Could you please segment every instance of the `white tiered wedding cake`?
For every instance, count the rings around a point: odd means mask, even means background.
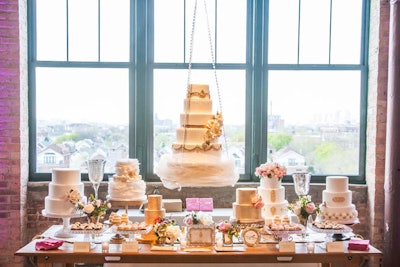
[[[344,224],[352,224],[358,221],[358,213],[354,204],[352,204],[352,192],[348,188],[348,177],[344,176],[326,176],[326,189],[322,193],[322,204],[320,204],[320,212],[317,219],[321,221],[329,220]]]
[[[146,185],[139,173],[140,172],[139,165],[139,161],[136,159],[122,159],[117,161],[115,165],[116,173],[113,177],[109,179],[108,188],[108,197],[110,200],[123,201],[146,201],[145,189],[146,191]]]
[[[71,196],[71,192],[73,192],[75,197],[79,198],[84,196],[84,185],[81,181],[80,169],[60,168],[56,168],[52,170],[52,180],[49,184],[48,192],[48,196],[45,197],[45,212],[47,216],[66,216],[76,214],[75,205],[70,202],[69,196]]]
[[[159,176],[165,187],[172,189],[188,186],[190,187],[205,186],[225,186],[234,185],[240,176],[235,171],[234,159],[230,158],[224,158],[222,154],[222,146],[218,140],[222,133],[222,126],[223,120],[220,113],[212,114],[212,102],[210,96],[209,86],[204,84],[192,84],[188,86],[186,99],[184,99],[184,112],[180,116],[180,126],[176,131],[176,141],[172,145],[173,154],[162,156],[156,168],[156,174]]]
[[[285,188],[281,185],[281,180],[275,177],[269,178],[265,177],[260,179],[260,186],[256,189],[258,189],[258,193],[262,198],[264,202],[264,206],[262,210],[262,214],[266,222],[269,223],[273,221],[274,217],[278,216],[282,217],[287,216],[288,208],[288,202],[285,198]]]

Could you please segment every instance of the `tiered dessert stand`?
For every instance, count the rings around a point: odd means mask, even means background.
[[[146,201],[145,199],[139,200],[118,200],[110,198],[110,196],[107,196],[107,199],[114,209],[115,208],[121,207],[125,209],[125,213],[128,214],[128,211],[129,207],[136,207],[140,208]],[[129,236],[141,233],[145,233],[146,231],[145,230],[131,231],[119,231],[112,226],[112,229],[115,234],[110,240],[114,243],[119,243],[123,241],[124,239],[123,235],[124,236]],[[111,224],[111,222],[107,221],[105,222]]]
[[[274,236],[275,240],[280,241],[291,241],[291,235],[301,235],[305,234],[306,230],[306,228],[305,226],[301,226],[303,227],[299,230],[289,230],[275,231],[268,228],[267,227],[266,232]]]

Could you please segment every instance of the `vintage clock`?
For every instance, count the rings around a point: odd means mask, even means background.
[[[252,227],[246,227],[242,232],[242,237],[244,244],[245,244],[250,247],[257,245],[260,241],[261,237],[260,231],[256,228]]]

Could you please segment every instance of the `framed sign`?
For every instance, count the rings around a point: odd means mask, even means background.
[[[199,225],[192,225],[194,226],[189,226],[187,229],[187,245],[192,246],[214,246],[215,240],[215,232],[214,225],[209,226]]]

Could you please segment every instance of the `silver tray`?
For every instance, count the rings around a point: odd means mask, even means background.
[[[336,234],[351,233],[352,231],[352,230],[349,226],[345,225],[342,225],[345,227],[342,229],[327,229],[319,228],[313,225],[314,224],[309,224],[309,228],[313,231],[319,233],[332,234]]]
[[[111,228],[111,231],[114,233],[123,235],[138,234],[146,234],[150,232],[153,226],[151,225],[147,225],[145,229],[129,230],[118,230],[117,226],[115,225],[114,224]]]
[[[103,224],[103,225],[102,229],[96,230],[84,230],[86,229],[78,230],[74,230],[70,228],[66,231],[73,234],[85,234],[98,235],[103,233],[108,230],[109,227],[108,226]]]

